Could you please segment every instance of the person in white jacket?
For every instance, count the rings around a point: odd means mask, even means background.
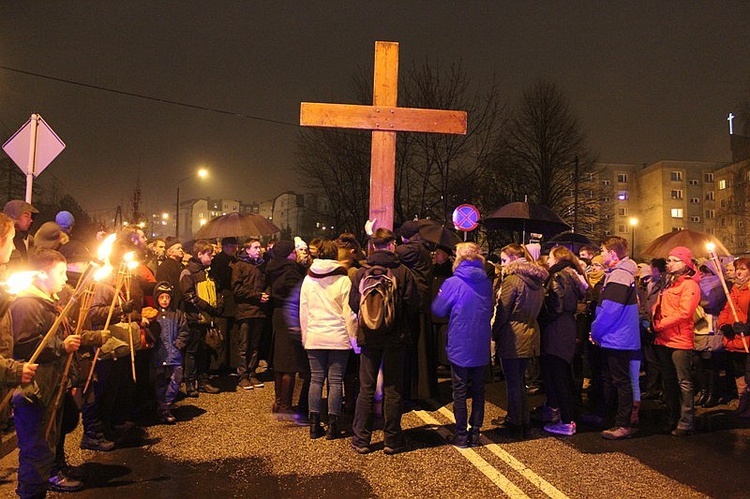
[[[351,345],[347,325],[350,321],[352,313],[349,303],[351,283],[346,270],[337,260],[338,248],[335,242],[327,240],[320,243],[318,257],[313,261],[301,286],[300,301],[300,322],[303,345],[307,352],[311,371],[311,383],[309,391],[310,423],[310,437],[314,439],[326,435],[328,440],[340,437],[339,416],[341,412],[343,393],[343,379]],[[328,425],[327,432],[323,429],[320,419],[323,382],[328,378]]]

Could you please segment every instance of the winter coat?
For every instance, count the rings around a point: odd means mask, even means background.
[[[736,284],[730,289],[730,296],[735,307],[739,321],[743,323],[747,323],[748,317],[748,311],[750,308],[750,281],[741,286]],[[727,351],[746,353],[741,334],[737,334],[731,339],[724,337],[723,342],[724,347]],[[735,320],[729,303],[726,304],[718,316],[718,327],[734,324]],[[746,333],[745,340],[750,347],[750,337]]]
[[[430,290],[433,274],[432,259],[430,253],[420,240],[412,240],[407,243],[397,246],[395,251],[401,263],[411,270],[415,279],[420,298],[420,312],[429,313],[430,309]]]
[[[347,331],[347,320],[352,314],[349,302],[349,295],[351,288],[351,282],[345,269],[337,260],[315,259],[302,283],[300,294],[300,323],[303,347],[308,350],[318,349],[329,350],[350,350],[350,343]]]
[[[232,287],[232,265],[237,261],[236,257],[228,254],[223,251],[214,256],[209,271],[209,275],[216,284],[217,294]]]
[[[166,281],[173,287],[172,302],[175,309],[182,309],[182,294],[180,288],[180,276],[184,267],[181,262],[171,258],[166,258],[158,267],[155,278],[159,282]]]
[[[602,290],[599,296],[594,320],[591,326],[591,338],[602,347],[617,350],[639,350],[641,346],[640,339],[639,317],[637,297],[635,286],[635,276],[637,272],[637,264],[627,257],[617,262],[615,266],[607,270]]]
[[[398,256],[393,252],[386,250],[376,250],[369,256],[366,266],[358,270],[353,280],[349,300],[350,307],[354,313],[358,313],[360,298],[359,285],[367,270],[368,266],[379,265],[390,269],[394,276],[397,284],[396,291],[396,327],[389,333],[377,333],[365,332],[359,328],[357,335],[357,342],[359,346],[368,345],[381,347],[402,345],[411,340],[411,329],[408,317],[420,311],[420,297],[416,281],[411,271],[401,263]]]
[[[437,295],[442,285],[446,279],[452,276],[452,264],[449,260],[441,264],[433,264],[433,276],[430,293],[431,293],[431,298],[430,302],[432,303]],[[448,317],[438,317],[433,312],[431,319],[432,325],[441,324],[448,324]]]
[[[188,328],[186,316],[182,311],[174,309],[170,303],[170,307],[166,309],[159,307],[157,317],[150,322],[149,328],[156,339],[152,359],[154,367],[165,366],[178,366],[182,364],[183,360],[182,350],[186,347],[188,336]]]
[[[188,323],[196,324],[201,322],[201,311],[212,316],[219,316],[221,313],[220,306],[214,307],[198,296],[196,285],[201,282],[208,280],[207,268],[203,266],[200,261],[194,257],[189,260],[187,265],[180,275],[180,288],[182,295],[184,310],[187,315]],[[217,306],[220,298],[217,290]]]
[[[694,313],[700,301],[700,292],[699,285],[693,277],[684,274],[676,276],[663,288],[652,311],[652,327],[656,334],[654,344],[682,350],[692,350],[694,345]]]
[[[495,340],[498,357],[507,359],[518,358],[530,358],[539,355],[541,342],[539,323],[537,319],[544,303],[545,295],[544,283],[548,276],[548,270],[520,258],[503,267],[504,276],[498,295],[495,322],[493,326],[493,335]]]
[[[541,348],[542,354],[554,355],[571,363],[575,354],[577,325],[575,314],[577,310],[579,301],[584,298],[587,287],[581,280],[576,270],[567,262],[561,262],[550,268],[550,276],[546,285],[547,291],[544,306],[540,314],[540,319],[542,344]]]
[[[462,261],[455,270],[453,276],[445,280],[432,304],[432,310],[435,315],[443,317],[450,316],[447,334],[446,354],[450,363],[462,367],[476,367],[488,365],[490,361],[491,323],[493,298],[491,281],[487,277],[481,261]]]
[[[268,263],[266,269],[266,286],[270,295],[274,308],[284,306],[285,302],[289,296],[290,292],[297,286],[304,276],[303,270],[295,261],[284,258],[273,258]]]
[[[242,259],[238,259],[232,264],[231,285],[231,289],[234,295],[236,306],[235,318],[238,320],[256,318],[266,318],[265,304],[261,303],[261,294],[265,291],[266,285],[266,278],[256,264],[248,260]]]
[[[0,289],[0,385],[17,386],[20,382],[24,363],[14,360],[13,355],[14,344],[13,341],[13,332],[10,308],[13,298],[8,294]]]
[[[114,294],[114,283],[116,276],[116,271],[113,271],[108,278],[108,285],[102,285],[96,286],[87,318],[87,320],[94,329],[100,329],[105,325],[106,321]],[[140,284],[140,279],[134,276],[131,281],[130,290],[130,297],[133,304],[133,311],[131,315],[132,321],[138,323],[141,321],[141,312],[144,305],[144,295],[142,286]],[[123,288],[120,293],[120,299],[116,300],[111,323],[117,323],[122,319],[126,320],[125,314],[122,314],[121,303],[125,301],[127,296],[127,291]]]

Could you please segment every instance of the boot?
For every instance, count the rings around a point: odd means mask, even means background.
[[[186,382],[185,386],[186,394],[187,397],[195,398],[199,398],[199,393],[197,388],[197,384],[194,380],[190,382]]]
[[[272,413],[276,414],[281,412],[282,405],[282,394],[283,372],[274,372],[274,390],[275,400],[272,407]]]
[[[325,435],[326,433],[320,422],[320,413],[314,412],[309,412],[310,436],[311,439],[316,439],[321,437]]]
[[[329,421],[326,436],[326,440],[333,440],[338,438],[341,436],[341,432],[339,424],[339,419],[337,415],[329,415]]]
[[[750,418],[750,394],[747,390],[740,394],[739,404],[737,409],[734,413],[735,416],[743,419]]]
[[[640,421],[639,418],[639,413],[641,405],[641,401],[634,401],[632,410],[631,414],[630,423],[632,425],[638,425]]]
[[[703,402],[702,406],[707,409],[715,407],[720,404],[719,403],[719,396],[717,395],[713,392],[709,392],[707,397],[705,401]]]

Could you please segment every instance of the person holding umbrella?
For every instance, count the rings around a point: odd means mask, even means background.
[[[700,291],[698,283],[695,279],[697,273],[691,252],[687,247],[679,246],[671,250],[667,259],[667,283],[660,293],[652,311],[652,328],[656,334],[654,346],[661,368],[665,397],[668,413],[666,430],[674,436],[682,437],[692,434],[694,430],[694,392],[691,374],[694,332],[694,313],[700,302]]]

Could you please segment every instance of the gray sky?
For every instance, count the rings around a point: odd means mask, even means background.
[[[47,169],[90,210],[106,210],[126,201],[140,173],[147,210],[163,210],[173,206],[176,183],[204,165],[212,171],[211,181],[190,180],[181,184],[182,196],[234,197],[246,202],[263,200],[289,189],[300,189],[293,169],[300,101],[348,102],[352,74],[372,66],[375,40],[399,41],[402,72],[411,61],[438,60],[442,66],[459,61],[475,83],[488,83],[495,75],[506,100],[514,105],[524,88],[541,78],[551,79],[564,90],[602,162],[649,163],[660,159],[730,161],[727,115],[750,93],[750,2],[633,1],[627,2],[414,1],[115,1],[37,2],[5,0],[0,5],[0,66],[162,99],[229,111],[241,117],[181,107],[0,70],[0,143],[37,111],[69,146]]]

